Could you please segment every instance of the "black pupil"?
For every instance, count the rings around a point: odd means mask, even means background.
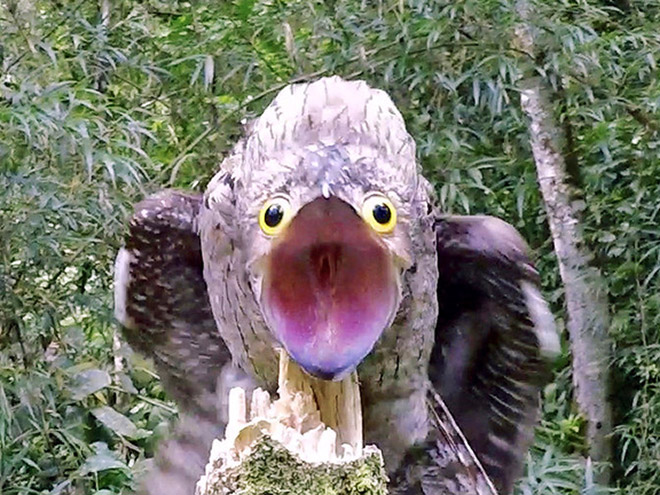
[[[283,212],[282,207],[278,204],[272,205],[266,210],[264,220],[265,224],[270,227],[276,227],[281,221],[283,217]]]
[[[383,224],[387,224],[391,219],[391,212],[389,207],[386,204],[382,203],[374,206],[373,210],[373,214],[374,218],[378,223]]]

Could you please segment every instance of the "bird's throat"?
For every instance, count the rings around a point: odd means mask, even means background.
[[[324,379],[340,379],[354,369],[371,350],[381,334],[390,324],[398,303],[397,275],[392,258],[385,245],[347,204],[335,198],[320,198],[305,206],[292,221],[283,237],[277,241],[268,257],[261,302],[269,325],[275,336],[298,364],[311,374]]]

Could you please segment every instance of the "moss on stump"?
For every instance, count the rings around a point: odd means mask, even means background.
[[[267,436],[263,436],[252,446],[252,451],[238,466],[218,471],[208,480],[204,495],[296,495],[300,494],[329,495],[387,495],[387,480],[380,451],[365,449],[363,457],[341,464],[331,463],[313,464],[302,461],[277,442]]]

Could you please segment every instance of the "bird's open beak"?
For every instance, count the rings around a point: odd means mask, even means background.
[[[398,302],[397,272],[392,257],[384,243],[348,204],[334,197],[317,199],[301,208],[279,239],[275,241],[267,260],[262,288],[262,307],[269,325],[276,337],[295,361],[309,373],[320,378],[331,380],[341,379],[354,369],[371,350],[381,334],[391,324]]]

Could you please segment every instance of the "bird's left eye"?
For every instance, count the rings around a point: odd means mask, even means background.
[[[388,198],[381,194],[374,194],[367,197],[364,202],[362,208],[362,216],[369,225],[377,232],[383,234],[392,232],[396,224],[397,220],[396,208]]]
[[[267,201],[263,206],[259,214],[259,225],[263,232],[268,235],[278,235],[288,223],[291,217],[291,205],[287,199],[283,197],[275,197]]]

